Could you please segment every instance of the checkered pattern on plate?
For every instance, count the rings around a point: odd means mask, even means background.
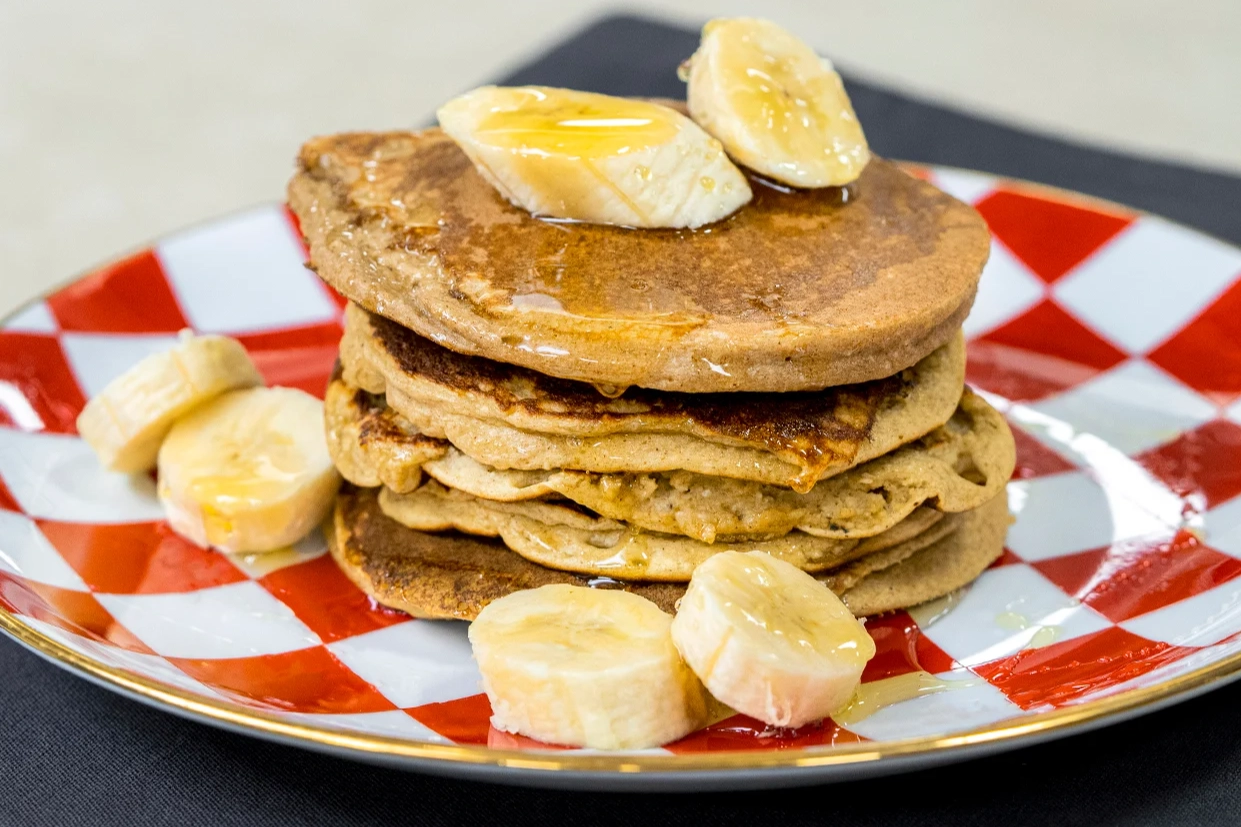
[[[1008,495],[1016,519],[1005,556],[957,599],[869,620],[879,652],[863,678],[873,682],[923,668],[958,688],[898,703],[846,728],[830,722],[798,732],[773,732],[739,715],[666,747],[673,754],[724,750],[801,749],[965,731],[1163,681],[1235,653],[1241,620],[1241,251],[1157,218],[957,170],[915,170],[981,210],[994,234],[992,254],[967,331],[970,338],[969,381],[1005,412],[1017,436],[1020,461]],[[86,398],[145,354],[167,346],[182,327],[233,334],[246,344],[267,381],[321,393],[337,351],[341,302],[302,266],[304,251],[288,212],[271,206],[179,234],[88,276],[12,317],[0,331],[0,609],[92,660],[202,696],[345,732],[518,749],[550,749],[492,729],[462,624],[416,620],[373,604],[338,571],[317,537],[276,555],[227,556],[199,549],[172,533],[160,519],[150,479],[104,473],[75,434],[74,421]]]

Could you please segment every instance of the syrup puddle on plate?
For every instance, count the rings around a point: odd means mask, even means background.
[[[832,720],[843,727],[858,723],[883,709],[919,697],[967,688],[979,684],[982,679],[975,677],[950,680],[920,670],[861,684],[848,705],[831,716]]]
[[[1033,622],[1025,615],[1012,611],[1006,611],[995,616],[995,623],[999,628],[1010,631],[1017,632],[1033,629],[1034,633],[1023,648],[1032,649],[1042,648],[1060,639],[1061,629],[1060,625]]]

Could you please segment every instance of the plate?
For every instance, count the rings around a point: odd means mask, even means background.
[[[168,348],[181,328],[233,334],[246,345],[267,381],[321,394],[336,354],[343,303],[303,267],[305,252],[291,216],[280,206],[261,207],[187,230],[86,276],[12,316],[0,327],[0,628],[25,646],[85,678],[168,711],[261,737],[409,769],[520,784],[601,789],[729,789],[814,783],[901,771],[1007,749],[1121,720],[1194,695],[1241,674],[1241,250],[1161,219],[1079,196],[959,170],[910,168],[981,210],[995,237],[968,331],[970,341],[969,382],[1006,414],[1016,435],[1020,461],[1007,495],[1015,517],[1004,556],[971,587],[930,605],[869,620],[879,653],[865,672],[865,711],[794,732],[774,732],[743,716],[726,719],[665,748],[625,754],[558,749],[492,730],[462,623],[414,620],[369,602],[334,566],[320,536],[270,555],[229,556],[194,548],[162,524],[151,477],[106,474],[75,433],[74,421],[85,400],[145,354]]]

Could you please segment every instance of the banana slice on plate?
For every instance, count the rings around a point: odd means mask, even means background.
[[[196,409],[173,426],[159,451],[157,492],[173,530],[201,546],[211,546],[227,552],[261,552],[283,548],[301,539],[321,523],[341,482],[328,453],[324,431],[323,406],[319,400],[299,390],[287,388],[256,388],[230,392]]]
[[[647,228],[692,228],[723,219],[753,197],[745,176],[729,159],[718,142],[680,112],[652,102],[549,87],[487,87],[478,88],[445,104],[438,111],[439,125],[468,155],[482,175],[510,202],[538,216]]]
[[[713,20],[704,27],[700,46],[681,72],[688,82],[688,106],[693,119],[722,142],[728,153],[738,162],[762,174],[795,187],[810,188],[845,185],[858,177],[870,158],[867,142],[839,75],[805,43],[772,22],[752,17]]]
[[[627,592],[563,585],[551,585],[510,594],[486,606],[469,628],[469,637],[493,711],[492,725],[499,730],[520,733],[548,743],[602,749],[639,749],[657,746],[682,737],[707,722],[707,699],[701,684],[679,656],[668,632],[672,618],[646,599]]]
[[[777,727],[797,727],[824,718],[847,704],[858,686],[863,669],[877,651],[865,628],[827,587],[796,567],[761,552],[727,552],[715,555],[696,569],[670,629],[677,649],[714,697],[733,709]]]
[[[148,356],[109,384],[84,407],[77,420],[78,433],[94,449],[103,465],[110,470],[129,473],[144,471],[154,467],[160,446],[176,419],[198,406],[230,390],[264,384],[263,380],[241,344],[233,339],[221,336],[196,336],[186,333],[172,350]]]

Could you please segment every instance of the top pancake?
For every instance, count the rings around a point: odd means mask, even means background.
[[[356,303],[457,351],[618,389],[629,385],[688,392],[805,390],[868,381],[896,374],[950,340],[969,311],[990,244],[985,224],[975,210],[877,158],[850,187],[795,192],[753,177],[754,200],[726,220],[695,230],[645,230],[538,219],[505,201],[477,172],[457,146],[437,128],[420,132],[352,133],[315,139],[305,145],[288,196],[310,246],[312,265],[327,282]]]

